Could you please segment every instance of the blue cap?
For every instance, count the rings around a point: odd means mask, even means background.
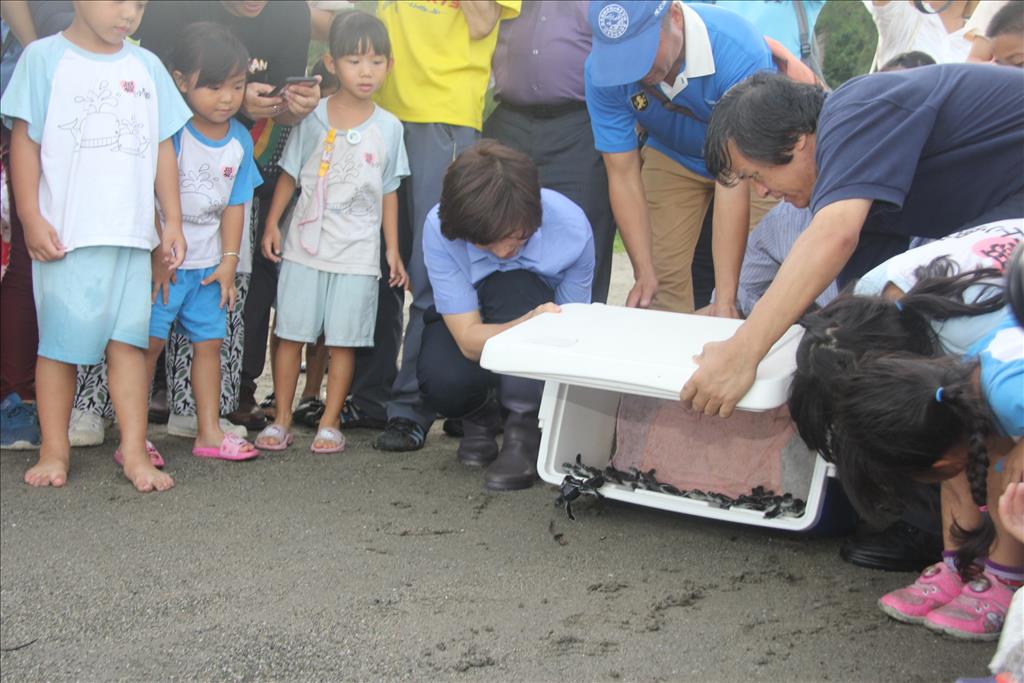
[[[663,19],[671,4],[670,0],[624,0],[598,1],[592,0],[589,5],[589,20],[593,35],[590,70],[590,76],[594,85],[601,87],[617,86],[637,82],[651,70],[660,40],[660,29]]]

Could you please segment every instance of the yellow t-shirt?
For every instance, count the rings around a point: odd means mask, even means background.
[[[481,130],[485,95],[491,71],[491,60],[496,44],[499,30],[497,25],[484,39],[470,40],[469,27],[457,0],[378,0],[377,15],[388,29],[395,66],[375,99],[379,104],[403,121],[419,123],[443,123]],[[501,9],[500,20],[515,18],[520,12],[521,0],[496,0]]]

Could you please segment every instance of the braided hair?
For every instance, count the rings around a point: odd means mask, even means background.
[[[913,480],[946,478],[933,467],[943,456],[965,472],[974,504],[983,509],[987,504],[987,480],[989,461],[985,438],[996,433],[995,419],[972,379],[977,363],[964,363],[953,357],[926,358],[905,353],[865,354],[857,364],[856,371],[841,378],[834,399],[834,437],[831,444],[840,480],[852,503],[866,519],[878,519],[880,509],[911,494]],[[956,558],[957,568],[966,581],[976,558],[986,554],[995,536],[995,527],[986,513],[979,528],[967,530],[954,523],[951,529],[960,546]],[[966,444],[966,456],[951,455]]]
[[[805,315],[800,322],[806,330],[796,352],[796,369],[790,389],[789,410],[800,435],[809,447],[820,452],[826,460],[833,461],[831,442],[833,405],[837,382],[856,369],[859,358],[866,352],[907,352],[923,356],[935,356],[943,352],[938,337],[930,323],[956,317],[981,315],[998,311],[1006,304],[1000,273],[994,269],[982,269],[957,275],[955,262],[942,256],[916,270],[917,284],[896,303],[879,296],[858,296],[848,289],[822,309]],[[980,295],[968,295],[968,289],[981,285]]]

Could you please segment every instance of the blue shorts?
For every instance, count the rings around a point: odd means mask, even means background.
[[[153,304],[148,336],[167,340],[172,326],[175,322],[177,331],[194,343],[225,338],[226,330],[227,309],[220,307],[221,291],[219,283],[201,284],[202,280],[208,277],[216,270],[215,266],[196,269],[179,269],[176,274],[176,281],[170,285],[167,305],[163,303],[162,295],[158,296],[157,302]]]
[[[279,277],[277,294],[275,335],[285,340],[315,344],[322,331],[328,347],[372,347],[377,313],[378,278],[368,275],[330,273],[289,261],[283,261]]]
[[[108,342],[115,341],[147,349],[151,299],[151,254],[145,249],[111,246],[95,246],[74,249],[60,259],[47,262],[32,261],[33,287],[38,320],[39,340],[38,355],[68,364],[90,365],[102,362]]]

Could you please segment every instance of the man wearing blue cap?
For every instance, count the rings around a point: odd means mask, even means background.
[[[690,269],[697,238],[711,198],[715,198],[713,241],[717,298],[711,313],[736,317],[735,300],[739,272],[748,231],[775,202],[752,197],[746,182],[731,188],[716,184],[703,163],[703,142],[713,107],[726,90],[760,70],[775,71],[771,53],[760,31],[739,15],[715,6],[655,0],[641,1],[591,1],[589,13],[594,42],[585,69],[586,97],[597,149],[605,156],[613,212],[632,262],[636,280],[626,304],[685,312],[694,310]],[[636,130],[640,127],[649,137],[642,151]]]

